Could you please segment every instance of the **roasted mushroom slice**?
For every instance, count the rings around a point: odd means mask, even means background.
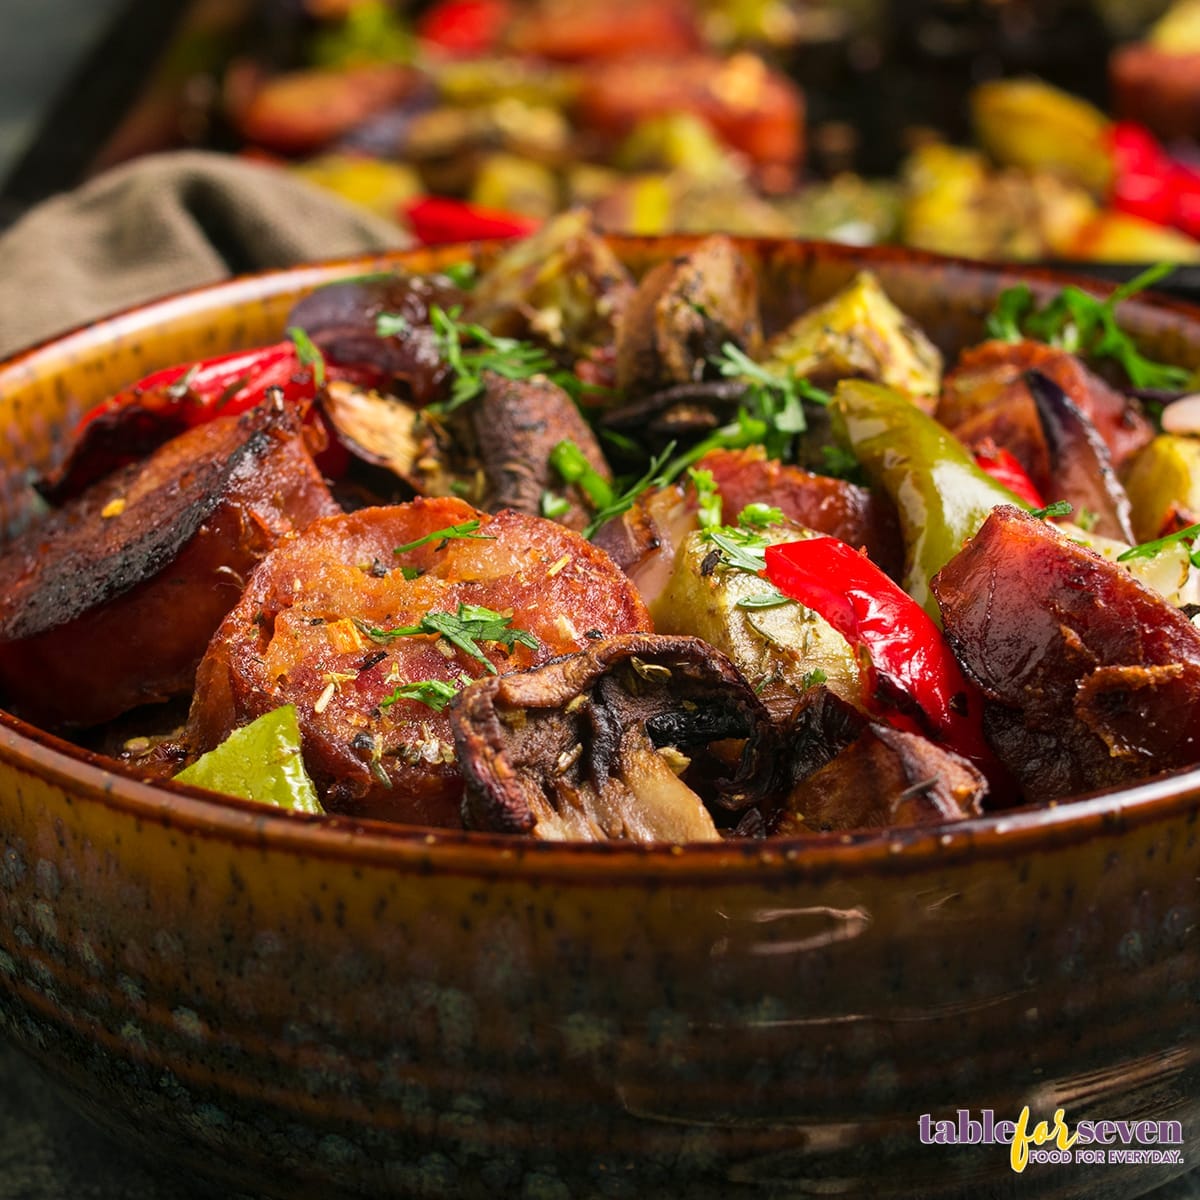
[[[93,486],[8,547],[0,563],[0,687],[14,710],[49,727],[86,727],[106,721],[138,705],[156,703],[188,692],[210,636],[237,600],[254,565],[282,538],[338,510],[305,444],[300,408],[269,400],[242,416],[222,417],[172,439],[141,463],[122,468]]]
[[[548,515],[570,528],[582,531],[589,519],[584,494],[577,484],[564,483],[551,464],[551,453],[560,442],[571,442],[596,476],[607,481],[612,475],[594,434],[567,393],[548,378],[510,379],[490,370],[482,372],[483,393],[449,415],[417,409],[395,397],[357,387],[345,381],[331,381],[322,396],[324,411],[343,444],[362,462],[388,470],[415,495],[461,497],[491,513],[507,508],[533,515]]]
[[[678,843],[719,839],[721,833],[710,809],[726,816],[749,808],[769,781],[772,738],[768,715],[747,683],[725,657],[697,638],[633,634],[595,641],[584,650],[531,670],[481,681],[464,690],[450,718],[465,783],[464,822],[471,828],[557,840],[623,840]]]
[[[618,323],[616,343],[616,383],[618,390],[637,396],[719,375],[710,359],[719,354],[725,342],[732,343],[755,359],[762,347],[756,276],[730,237],[718,235],[705,239],[690,252],[657,265],[642,280]]]
[[[781,836],[810,832],[884,828],[957,820],[980,814],[988,786],[982,774],[967,760],[917,734],[901,731],[874,721],[823,687],[797,709],[785,740],[790,788],[781,808],[768,821],[769,831]]]

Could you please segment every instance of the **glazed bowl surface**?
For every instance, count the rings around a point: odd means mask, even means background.
[[[669,848],[561,845],[281,813],[175,786],[152,786],[0,712],[0,1030],[64,1085],[77,1104],[131,1146],[222,1187],[281,1197],[764,1197],[1139,1196],[1185,1172],[1200,1124],[1200,771],[1158,779],[1132,789],[925,830]],[[30,471],[53,464],[71,424],[89,404],[153,368],[279,337],[292,301],[321,282],[399,264],[420,271],[494,247],[411,252],[243,278],[139,308],[38,347],[0,366],[0,527],[15,530],[33,517]],[[1024,277],[1049,292],[1061,278],[886,250],[865,251],[802,243],[744,242],[760,274],[768,320],[829,296],[864,265],[947,352],[970,343],[999,290]],[[1181,1163],[1032,1163],[1016,1174],[1007,1145],[944,1145],[922,1139],[921,1117],[1017,1120],[1025,1107],[1038,1119],[1179,1122]],[[1124,305],[1122,322],[1162,359],[1200,364],[1200,311],[1145,299]],[[635,271],[689,245],[685,239],[615,239]]]

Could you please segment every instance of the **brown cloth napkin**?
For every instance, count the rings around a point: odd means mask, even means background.
[[[412,240],[400,226],[352,205],[280,169],[210,152],[180,151],[147,156],[103,173],[74,191],[51,198],[29,211],[0,236],[0,356],[7,354],[123,308],[232,275],[405,246]]]

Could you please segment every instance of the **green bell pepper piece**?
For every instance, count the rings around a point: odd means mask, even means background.
[[[977,531],[996,505],[1012,504],[1028,511],[1030,507],[977,466],[969,450],[945,428],[896,389],[859,380],[842,380],[830,406],[833,434],[854,454],[873,484],[888,493],[897,507],[906,549],[904,588],[938,622],[941,614],[929,586],[931,579]]]
[[[285,705],[232,732],[224,741],[175,776],[178,781],[228,795],[303,813],[324,813],[314,786],[305,769],[301,752],[301,737],[294,705]]]

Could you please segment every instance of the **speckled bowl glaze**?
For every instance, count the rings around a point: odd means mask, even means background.
[[[81,1106],[132,1146],[224,1187],[284,1197],[629,1198],[1060,1196],[1133,1198],[1184,1172],[1200,1147],[1200,772],[1119,792],[924,832],[668,849],[546,845],[279,814],[178,787],[152,787],[0,713],[0,1029],[65,1085]],[[30,517],[27,468],[50,463],[75,415],[106,392],[156,366],[278,336],[291,300],[317,283],[396,261],[420,269],[468,252],[455,250],[311,267],[232,282],[129,312],[33,350],[0,367],[0,521],[13,528]],[[821,299],[868,263],[894,298],[950,350],[975,336],[996,292],[1023,274],[889,251],[865,252],[791,243],[749,243],[771,312]],[[1015,1175],[1007,1147],[923,1145],[918,1120],[966,1109],[1014,1121],[1028,1104],[1035,1118],[1173,1120],[1183,1125],[1183,1166],[1032,1165]],[[1124,321],[1164,358],[1200,362],[1200,312],[1147,302],[1126,305]],[[687,244],[631,240],[618,243],[636,269]]]

